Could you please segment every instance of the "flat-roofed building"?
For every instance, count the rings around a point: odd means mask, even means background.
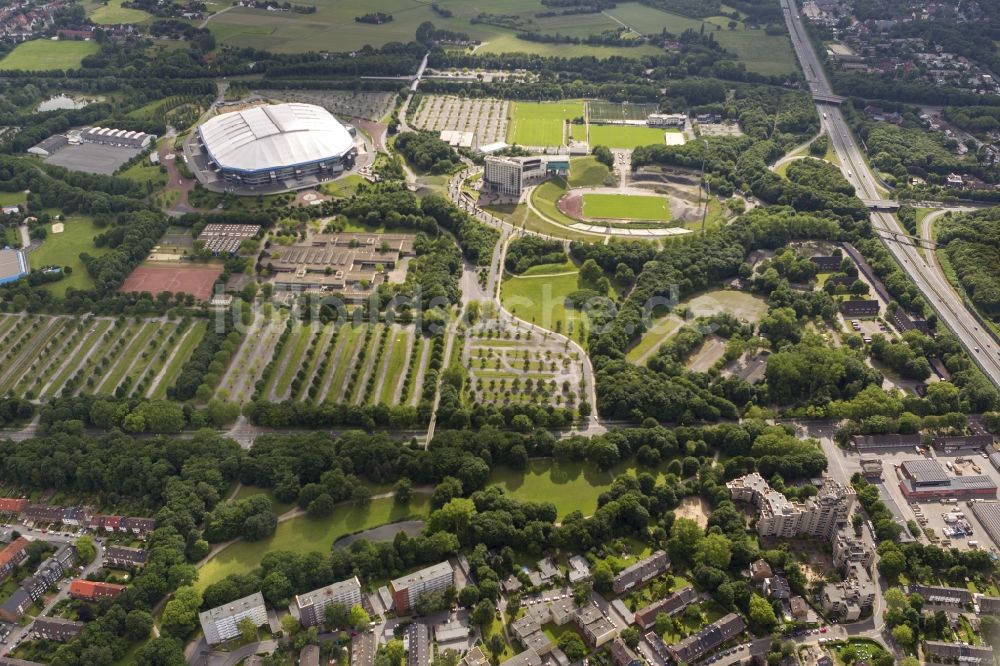
[[[5,284],[19,280],[27,276],[29,272],[28,262],[25,253],[20,249],[0,249],[0,284]]]
[[[848,574],[843,581],[825,585],[821,597],[823,607],[826,612],[844,621],[853,621],[858,619],[865,610],[872,607],[875,597],[875,586],[868,573],[859,563],[847,567]]]
[[[525,188],[538,183],[552,176],[567,176],[569,172],[569,160],[563,156],[543,157],[512,157],[486,156],[484,164],[483,187],[488,191],[508,197],[519,197]]]
[[[411,574],[397,578],[390,583],[393,595],[395,609],[400,612],[410,609],[423,595],[443,590],[454,584],[454,570],[449,562],[445,561],[420,570]]]
[[[307,645],[300,649],[298,666],[319,666],[320,662],[320,648],[316,645]]]
[[[322,625],[324,621],[326,608],[332,605],[340,605],[350,608],[356,604],[362,604],[361,584],[359,579],[356,576],[301,595],[296,595],[295,600],[301,624],[305,627]]]
[[[687,115],[682,113],[670,114],[665,114],[655,113],[647,116],[646,123],[649,127],[659,127],[684,128],[687,121]]]
[[[772,489],[761,475],[755,472],[727,483],[733,499],[753,503],[759,511],[757,530],[761,536],[788,538],[804,535],[831,540],[838,529],[846,524],[854,505],[856,494],[853,488],[843,486],[829,477],[824,477],[822,487],[817,495],[802,503],[792,502],[781,493]]]
[[[659,550],[651,555],[627,567],[614,577],[612,584],[613,591],[619,595],[627,591],[644,585],[654,578],[667,572],[671,565],[669,557],[665,551]]]
[[[996,501],[977,501],[972,503],[972,512],[983,527],[994,543],[1000,546],[1000,502]]]
[[[540,656],[533,650],[528,649],[500,663],[500,666],[541,666],[542,660]]]
[[[199,614],[199,619],[207,644],[214,645],[234,638],[240,634],[238,626],[243,619],[250,619],[258,627],[268,622],[264,599],[259,591],[247,596],[209,610]]]
[[[874,452],[886,450],[912,449],[919,446],[924,442],[921,434],[892,434],[870,435],[856,435],[851,438],[852,446],[860,452]]]

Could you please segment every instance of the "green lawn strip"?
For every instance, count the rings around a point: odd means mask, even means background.
[[[387,359],[383,363],[384,380],[380,391],[375,402],[389,405],[393,404],[397,387],[404,379],[409,356],[408,352],[410,347],[409,340],[413,333],[411,328],[401,328],[390,342],[386,355]]]
[[[8,331],[14,327],[15,323],[21,318],[11,315],[2,315],[0,318],[0,342],[3,342],[3,338],[7,335]]]
[[[29,315],[12,331],[9,340],[4,340],[2,348],[0,348],[0,369],[5,364],[10,362],[14,353],[14,347],[18,345],[24,345],[30,338],[32,333],[38,325],[39,317],[34,315]]]
[[[196,347],[200,342],[207,330],[208,322],[204,321],[198,321],[189,327],[172,357],[168,358],[166,371],[160,383],[152,391],[147,390],[147,394],[154,399],[162,399],[166,397],[167,388],[173,385],[182,370],[184,365],[190,357]]]
[[[141,355],[149,341],[160,326],[159,322],[145,322],[137,333],[133,337],[131,343],[126,346],[111,367],[110,371],[106,375],[102,383],[96,387],[95,392],[113,396],[115,390],[125,375],[133,361],[142,362]]]
[[[103,334],[112,324],[112,320],[100,320],[94,322],[83,338],[80,344],[71,351],[53,380],[49,388],[45,393],[45,397],[57,394],[75,372],[82,362],[88,350],[94,346]]]
[[[423,336],[418,329],[413,332],[413,341],[407,362],[409,378],[401,391],[399,403],[405,405],[410,403],[413,397],[416,380],[419,370],[418,364],[420,363],[425,341]]]
[[[326,402],[348,402],[348,398],[344,395],[346,386],[349,379],[355,353],[365,334],[367,324],[347,324],[347,329],[344,333],[344,341],[337,358],[333,360],[334,371],[333,376],[327,396]],[[332,394],[334,400],[330,399]]]
[[[254,542],[237,541],[217,554],[200,568],[196,586],[202,591],[209,585],[222,579],[231,573],[247,573],[257,568],[264,555],[273,551],[289,551],[297,553],[319,552],[328,553],[335,539],[381,525],[408,519],[425,517],[429,510],[429,498],[425,495],[415,494],[408,504],[397,503],[393,498],[376,499],[359,505],[347,504],[337,506],[330,516],[318,520],[303,515],[280,523],[271,538]]]
[[[296,398],[299,401],[309,401],[308,392],[313,380],[314,375],[320,366],[321,362],[329,351],[330,340],[336,332],[336,325],[332,323],[324,324],[314,323],[314,327],[321,326],[320,330],[316,334],[317,340],[314,346],[314,352],[307,367],[303,382]]]
[[[274,359],[274,364],[261,395],[266,399],[270,399],[276,390],[280,378],[284,378],[284,371],[279,378],[279,371],[286,362],[285,371],[293,365],[291,361],[293,349],[298,347],[301,342],[301,338],[305,330],[305,326],[300,322],[297,321],[292,323],[292,329],[289,335],[280,351],[278,357]]]
[[[154,377],[158,373],[166,359],[161,360],[161,356],[166,353],[168,358],[173,348],[173,344],[180,341],[187,329],[179,333],[174,341],[168,346],[168,340],[179,329],[179,324],[169,322],[158,327],[158,332],[149,342],[146,350],[147,356],[134,365],[125,378],[129,395],[133,394],[135,389],[147,375]]]
[[[643,335],[639,342],[626,353],[626,360],[635,363],[649,352],[657,348],[680,328],[683,322],[673,317],[665,317],[656,321]]]
[[[667,221],[671,218],[666,198],[662,196],[641,196],[635,195],[590,193],[583,195],[583,213],[587,218],[610,219],[627,219],[661,221]]]
[[[86,378],[92,374],[95,366],[115,339],[120,329],[116,321],[108,320],[101,329],[98,336],[92,338],[87,346],[81,348],[80,359],[86,358],[85,362],[77,366],[74,372],[67,377],[66,382],[76,379],[71,391],[75,394],[80,393],[82,389],[86,387]],[[88,357],[87,352],[93,350]]]
[[[0,394],[5,394],[18,382],[34,372],[26,372],[28,366],[40,358],[45,347],[50,340],[61,332],[69,322],[69,318],[53,317],[45,319],[42,325],[35,329],[33,336],[12,361],[5,363],[3,369],[7,371],[0,385]]]
[[[286,344],[283,356],[288,359],[283,371],[277,381],[275,387],[275,394],[279,400],[283,400],[287,393],[292,380],[298,371],[305,353],[308,348],[316,327],[310,324],[298,325],[298,330],[292,332],[295,337],[294,344]]]
[[[15,389],[16,395],[25,395],[28,390],[32,391],[36,396],[39,391],[79,345],[80,340],[84,337],[86,328],[78,329],[78,325],[85,323],[81,320],[75,320],[64,329],[64,337],[60,342],[57,349],[52,350],[47,356],[43,364],[30,374],[26,374]]]
[[[363,404],[367,383],[374,381],[375,373],[375,360],[379,349],[383,343],[383,338],[387,333],[387,326],[378,322],[366,348],[360,350],[363,355],[360,365],[360,371],[348,401],[351,404]]]
[[[103,374],[98,374],[98,366],[105,357],[118,356],[119,352],[115,346],[118,341],[131,339],[138,329],[137,325],[130,321],[122,326],[116,325],[106,337],[99,344],[86,365],[86,370],[81,376],[77,388],[78,392],[94,393],[96,387],[103,378]],[[113,362],[110,357],[104,363]]]

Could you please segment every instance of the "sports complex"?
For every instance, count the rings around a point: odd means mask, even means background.
[[[199,179],[206,187],[236,192],[244,190],[275,192],[302,189],[339,176],[354,166],[358,153],[353,128],[338,121],[329,111],[316,105],[299,103],[284,103],[258,106],[220,113],[200,125],[195,139],[187,144]]]

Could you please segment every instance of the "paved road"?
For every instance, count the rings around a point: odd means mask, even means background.
[[[993,335],[980,326],[978,319],[961,301],[937,264],[928,264],[918,248],[907,240],[888,240],[883,238],[887,247],[909,278],[917,287],[943,323],[955,334],[974,360],[995,385],[1000,386],[1000,351]],[[847,178],[855,187],[859,196],[864,199],[881,199],[885,196],[876,181],[837,105],[817,99],[816,104],[835,151]],[[833,92],[792,0],[781,0],[792,43],[813,96],[830,97]],[[886,213],[874,212],[871,216],[871,223],[876,232],[906,233],[893,216]]]

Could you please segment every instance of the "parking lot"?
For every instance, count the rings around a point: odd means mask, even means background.
[[[111,175],[121,166],[141,151],[135,148],[128,148],[92,143],[83,143],[76,145],[69,145],[48,157],[44,159],[45,163],[63,167],[72,170],[95,174]]]

